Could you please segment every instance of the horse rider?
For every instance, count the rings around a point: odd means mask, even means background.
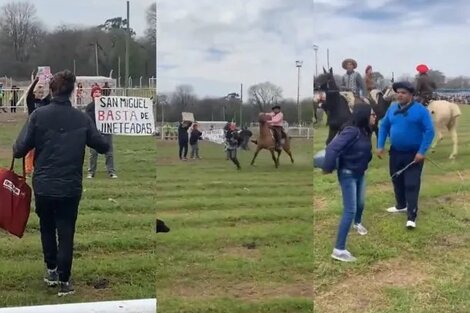
[[[271,120],[266,121],[270,127],[273,131],[273,133],[275,141],[275,145],[276,149],[281,149],[282,143],[282,139],[286,137],[286,135],[283,128],[283,113],[281,112],[281,108],[278,104],[271,108],[273,112],[266,114],[272,116]]]
[[[342,78],[341,89],[351,91],[357,96],[362,96],[367,97],[367,91],[366,86],[363,79],[359,72],[354,71],[357,67],[357,62],[353,59],[349,58],[342,61],[342,66],[346,71]]]
[[[429,68],[424,64],[419,64],[416,68],[419,74],[417,80],[416,91],[416,95],[417,101],[421,103],[426,106],[427,106],[432,98],[434,92],[437,87],[435,82],[431,78],[428,74]]]

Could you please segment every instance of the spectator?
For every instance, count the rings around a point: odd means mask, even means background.
[[[179,123],[178,130],[178,134],[179,152],[179,156],[180,160],[185,161],[187,160],[188,144],[189,139],[188,132],[189,127],[191,126],[192,122],[188,121],[184,121]]]
[[[394,207],[387,209],[387,211],[392,213],[401,212],[406,212],[408,216],[406,226],[409,230],[416,228],[416,221],[418,209],[418,201],[421,183],[421,176],[426,153],[431,145],[435,135],[433,123],[430,112],[422,105],[414,100],[413,97],[415,90],[414,86],[408,82],[398,82],[393,84],[393,89],[397,94],[398,103],[394,103],[390,106],[381,122],[377,143],[377,153],[380,159],[384,154],[384,148],[387,137],[390,137],[391,144],[389,164],[394,190],[396,203]],[[406,169],[404,172],[397,175],[402,169]]]
[[[198,158],[196,159],[201,159],[199,155],[199,148],[198,144],[199,140],[202,140],[202,132],[198,130],[198,125],[196,124],[194,124],[191,132],[189,142],[191,146],[191,158],[193,159]]]
[[[113,140],[112,134],[102,134],[104,138],[109,146],[108,150],[105,154],[105,163],[109,177],[114,179],[118,178],[114,166]],[[94,99],[101,96],[101,88],[98,86],[93,87],[91,92],[92,102],[89,103],[86,108],[86,113],[90,116],[96,128],[95,110],[95,106]],[[89,163],[88,174],[87,178],[90,179],[94,178],[96,173],[97,168],[98,152],[94,149],[90,147],[90,156]]]
[[[87,115],[74,108],[69,100],[74,89],[75,75],[68,70],[54,74],[50,84],[52,99],[49,105],[36,109],[30,116],[13,147],[14,158],[22,158],[32,149],[36,149],[33,182],[36,212],[39,218],[42,247],[47,270],[44,280],[49,286],[59,285],[58,297],[74,293],[74,288],[71,282],[71,271],[72,265],[75,228],[82,191],[82,179],[85,145],[92,147],[101,153],[105,153],[109,149],[108,145]]]

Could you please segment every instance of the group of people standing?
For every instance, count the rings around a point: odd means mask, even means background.
[[[392,182],[395,199],[395,205],[385,210],[390,213],[406,213],[407,217],[405,226],[409,229],[416,229],[416,224],[422,172],[426,155],[432,143],[435,133],[431,115],[422,102],[428,101],[433,93],[428,91],[435,86],[426,75],[429,69],[424,65],[419,65],[417,69],[421,75],[416,88],[412,83],[404,81],[394,83],[392,87],[397,95],[397,99],[388,109],[380,124],[376,150],[377,158],[382,159],[385,154],[385,142],[390,139],[389,160],[389,172]],[[320,166],[325,174],[331,173],[336,169],[339,184],[342,192],[343,212],[339,225],[336,242],[331,257],[340,261],[351,262],[357,260],[346,248],[347,237],[351,226],[361,235],[366,235],[368,231],[362,222],[362,218],[366,202],[366,172],[373,157],[371,137],[372,133],[371,128],[376,122],[376,116],[368,104],[363,103],[354,105],[351,120],[344,125],[339,133],[327,146]],[[343,66],[347,68],[347,74],[342,78],[345,85],[355,92],[370,88],[371,84],[363,84],[359,74],[354,74],[353,70],[357,65],[353,59],[343,61]],[[420,99],[414,98],[420,87]]]
[[[341,89],[351,91],[358,96],[369,97],[370,91],[377,88],[373,75],[373,70],[371,65],[367,65],[365,71],[364,80],[360,73],[356,71],[358,65],[354,59],[349,58],[342,61],[342,66],[346,71],[342,78],[341,85]],[[418,75],[416,82],[415,92],[416,100],[421,103],[427,105],[432,98],[434,92],[438,87],[428,74],[429,70],[428,66],[424,64],[420,64],[416,68]]]

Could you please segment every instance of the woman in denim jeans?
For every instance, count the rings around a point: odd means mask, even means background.
[[[346,241],[349,230],[354,219],[353,227],[360,235],[367,235],[367,230],[361,223],[365,200],[365,173],[372,158],[371,131],[371,127],[374,123],[376,118],[369,105],[363,104],[359,104],[354,107],[351,120],[331,142],[326,149],[325,158],[323,168],[324,173],[331,173],[338,166],[337,173],[342,192],[343,204],[343,215],[340,221],[336,244],[331,257],[340,261],[351,262],[357,260],[346,248]]]

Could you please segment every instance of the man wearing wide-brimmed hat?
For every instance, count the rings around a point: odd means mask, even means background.
[[[282,143],[283,145],[282,139],[286,137],[286,135],[283,129],[283,114],[281,111],[281,107],[278,105],[276,105],[272,107],[272,112],[267,114],[271,115],[271,120],[268,120],[268,124],[273,131],[273,133],[275,141],[276,149],[281,149]]]
[[[366,96],[367,94],[367,90],[364,82],[360,74],[354,70],[357,68],[357,62],[353,59],[349,58],[342,61],[342,66],[346,71],[342,78],[342,82],[341,86],[343,90],[347,90],[352,91],[355,95],[359,95]]]
[[[419,74],[416,80],[416,91],[417,101],[421,102],[423,105],[427,105],[431,99],[434,91],[437,87],[435,83],[428,74],[429,70],[428,66],[424,64],[419,64],[416,68]]]

